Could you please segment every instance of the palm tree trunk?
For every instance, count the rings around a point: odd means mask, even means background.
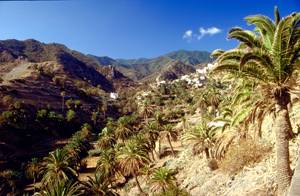
[[[63,95],[62,104],[62,112],[64,112],[64,97]]]
[[[159,142],[158,149],[158,154],[159,156],[157,157],[160,157],[161,151],[161,139],[159,137],[158,142]]]
[[[289,142],[291,129],[292,129],[290,121],[287,107],[287,103],[281,103],[286,101],[278,101],[276,105],[276,109],[275,128],[276,135],[277,155],[277,175],[276,179],[278,186],[278,195],[280,196],[284,195],[285,192],[291,181],[291,173],[289,153]]]
[[[153,161],[155,161],[155,159],[154,154],[152,150],[150,150],[150,151]]]
[[[36,179],[34,175],[34,193],[35,195],[36,187]]]
[[[204,149],[206,155],[206,159],[210,159],[210,156],[209,149],[207,148]]]
[[[175,157],[175,154],[173,148],[171,144],[170,137],[168,134],[167,137],[171,150],[173,157]]]
[[[134,169],[132,169],[132,173],[134,177],[137,184],[139,190],[141,194],[142,196],[144,192],[143,192],[138,180],[135,172]]]

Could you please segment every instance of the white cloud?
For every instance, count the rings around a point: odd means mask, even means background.
[[[219,29],[215,27],[213,27],[205,29],[202,27],[199,28],[199,33],[201,34],[196,34],[191,30],[187,30],[183,36],[183,39],[188,39],[186,40],[190,43],[192,41],[193,37],[197,37],[198,41],[199,40],[204,36],[208,34],[209,35],[214,35],[220,33],[221,33],[221,29]]]
[[[221,32],[221,30],[215,27],[212,27],[205,30],[204,28],[200,27],[199,29],[200,35],[197,36],[198,41],[199,40],[204,36],[207,34],[212,35],[216,34]]]
[[[188,42],[191,42],[192,38],[192,30],[188,30],[188,32],[187,30],[183,36],[183,38],[188,40]]]

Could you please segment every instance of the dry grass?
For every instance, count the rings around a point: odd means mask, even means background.
[[[225,156],[224,158],[219,165],[220,170],[225,173],[230,173],[228,174],[234,175],[241,171],[245,166],[248,167],[253,167],[254,163],[259,163],[262,159],[268,155],[272,148],[268,145],[264,143],[260,143],[252,140],[242,140],[239,145],[232,146],[228,151]]]

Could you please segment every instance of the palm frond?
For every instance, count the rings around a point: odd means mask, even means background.
[[[276,26],[272,20],[266,16],[260,15],[252,15],[254,16],[249,16],[244,18],[248,23],[249,25],[254,24],[256,25],[263,39],[264,44],[266,48],[271,49]]]

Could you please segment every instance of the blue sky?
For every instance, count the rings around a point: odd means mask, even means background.
[[[249,1],[223,0],[206,1],[200,0],[68,0],[66,1],[0,1],[0,40],[11,39],[25,40],[32,38],[45,43],[50,43],[54,42],[63,44],[72,50],[76,50],[85,54],[91,54],[99,56],[108,56],[112,58],[154,58],[176,50],[198,50],[211,52],[216,49],[231,49],[237,46],[237,42],[233,40],[226,40],[228,30],[236,25],[252,31],[253,27],[248,25],[243,19],[247,15],[262,14],[274,19],[274,5],[278,6],[281,17],[288,15],[294,12],[300,12],[300,0],[253,0]]]

